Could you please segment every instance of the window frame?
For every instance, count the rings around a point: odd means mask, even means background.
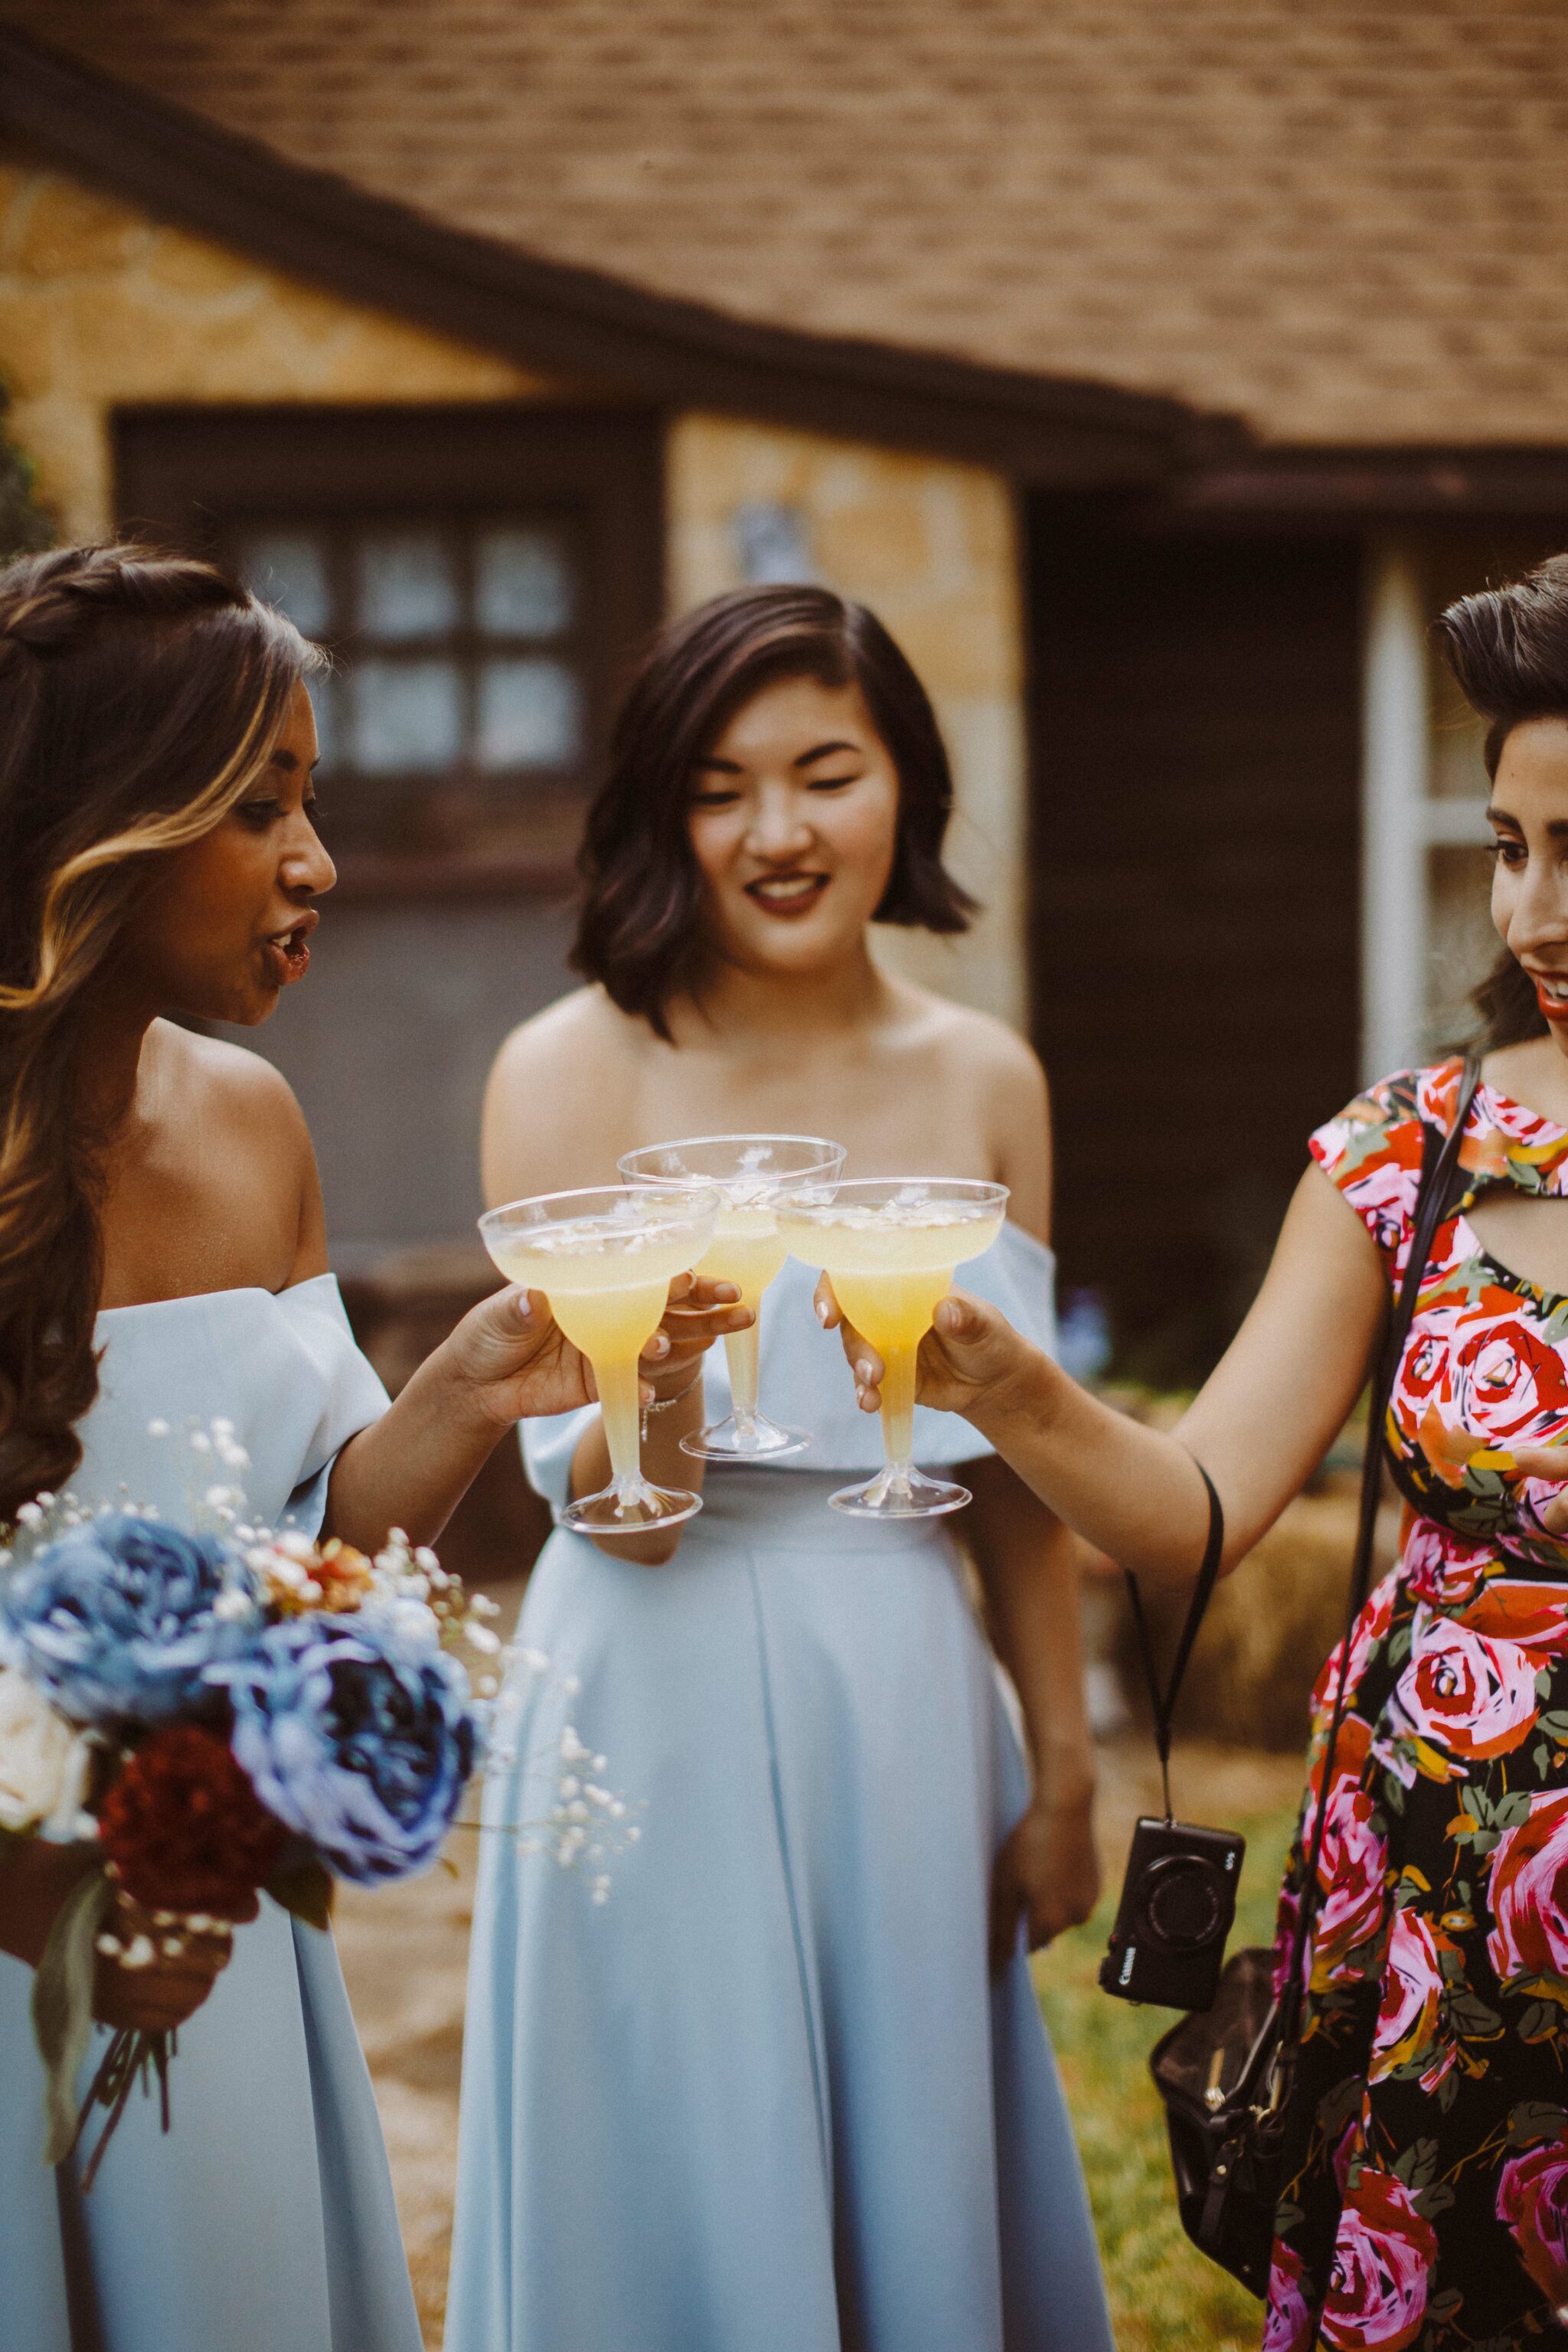
[[[575,779],[531,784],[528,823],[501,827],[510,837],[487,841],[483,791],[473,767],[453,772],[452,806],[462,819],[461,791],[469,792],[475,838],[446,847],[334,846],[341,896],[383,899],[553,892],[570,884],[583,814],[602,761],[616,696],[637,648],[661,617],[664,549],[662,417],[653,410],[519,403],[426,405],[152,405],[121,407],[112,419],[116,501],[121,530],[232,562],[240,539],[265,529],[313,528],[340,540],[356,527],[456,528],[540,509],[569,511],[582,536],[584,613],[568,639],[581,650],[585,695],[584,756]]]

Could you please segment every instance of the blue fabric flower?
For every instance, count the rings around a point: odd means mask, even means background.
[[[237,1653],[250,1636],[245,1624],[216,1612],[215,1604],[244,1577],[227,1547],[213,1536],[190,1536],[153,1519],[114,1512],[66,1532],[0,1580],[0,1639],[9,1658],[46,1692],[63,1714],[79,1722],[123,1721],[152,1726],[190,1712],[211,1695],[204,1679],[206,1667]]]
[[[422,1610],[423,1626],[404,1624],[395,1609],[367,1608],[352,1614],[325,1613],[296,1618],[266,1630],[245,1659],[216,1671],[231,1694],[235,1713],[232,1748],[264,1803],[344,1877],[366,1885],[416,1872],[435,1859],[474,1766],[477,1735],[467,1675],[433,1641]]]

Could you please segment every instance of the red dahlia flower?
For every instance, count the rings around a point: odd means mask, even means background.
[[[222,1735],[195,1725],[173,1725],[155,1731],[144,1740],[115,1780],[99,1813],[101,1845],[128,1892],[148,1908],[203,1913],[237,1920],[253,1916],[255,1892],[269,1879],[280,1859],[289,1832],[261,1802]]]

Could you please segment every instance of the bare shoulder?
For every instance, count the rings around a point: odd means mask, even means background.
[[[919,1006],[910,1005],[926,1029],[944,1093],[954,1104],[966,1103],[982,1136],[992,1172],[1012,1191],[1011,1216],[1043,1240],[1048,1239],[1051,1171],[1048,1094],[1045,1071],[1032,1046],[1007,1024],[991,1013],[921,991],[909,992]]]
[[[278,1069],[257,1053],[230,1042],[195,1034],[168,1022],[158,1024],[160,1051],[185,1103],[204,1115],[244,1129],[249,1140],[271,1150],[310,1149],[303,1113],[291,1087]]]
[[[515,1028],[503,1042],[491,1066],[484,1104],[481,1152],[485,1192],[491,1201],[600,1179],[579,1171],[602,1166],[606,1144],[623,1109],[636,1053],[635,1024],[595,986],[573,992]]]

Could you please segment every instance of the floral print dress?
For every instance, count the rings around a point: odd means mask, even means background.
[[[1501,1182],[1532,1194],[1568,1196],[1568,1132],[1482,1084],[1467,1119],[1460,1204],[1438,1231],[1391,1399],[1385,1445],[1405,1507],[1399,1563],[1373,1591],[1352,1633],[1347,1703],[1329,1790],[1302,2052],[1268,2295],[1265,2352],[1306,2352],[1321,2313],[1321,2342],[1337,2352],[1508,2352],[1568,2344],[1568,1548],[1545,1533],[1537,1514],[1557,1489],[1513,1475],[1510,1446],[1568,1437],[1568,1302],[1503,1268],[1484,1251],[1466,1214],[1482,1191]],[[1425,1123],[1447,1131],[1457,1108],[1461,1065],[1452,1061],[1381,1082],[1311,1138],[1312,1154],[1368,1225],[1397,1287],[1411,1247]],[[1281,1896],[1279,1951],[1287,1959],[1315,1819],[1340,1651],[1319,1679],[1307,1803]]]

